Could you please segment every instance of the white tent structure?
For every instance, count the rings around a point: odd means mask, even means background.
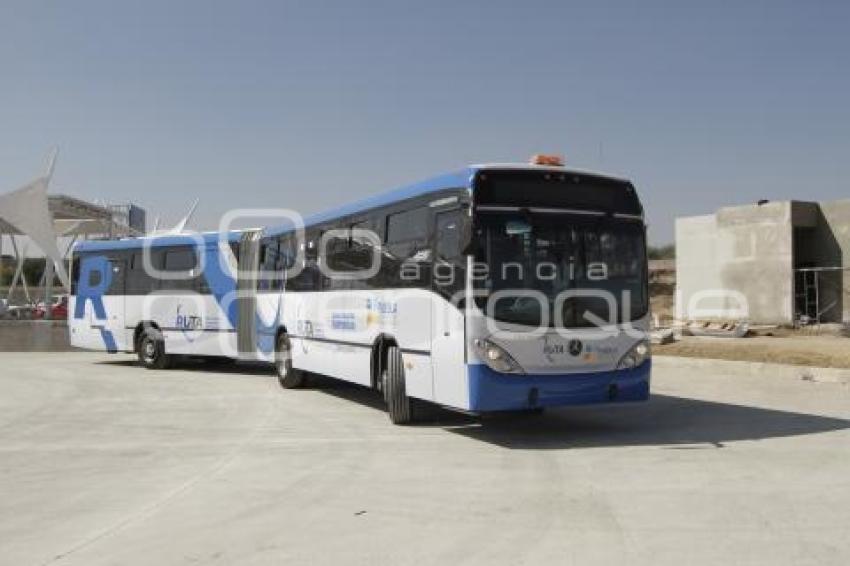
[[[63,256],[59,251],[56,234],[54,230],[53,219],[48,206],[47,189],[52,176],[56,156],[55,151],[51,157],[46,174],[10,193],[0,195],[0,218],[27,236],[41,249],[47,260],[48,269],[47,282],[52,282],[52,271],[54,268],[65,289],[70,291],[70,280],[63,261]],[[20,261],[12,287],[20,275],[22,265]]]
[[[28,303],[34,303],[23,269],[28,243],[33,243],[40,249],[45,259],[44,282],[44,301],[47,305],[51,302],[52,286],[55,273],[66,292],[70,292],[70,279],[65,266],[65,261],[74,242],[81,236],[119,237],[139,234],[129,227],[125,212],[127,207],[108,207],[97,205],[64,195],[47,195],[52,176],[56,157],[55,151],[51,156],[45,174],[16,190],[0,195],[0,262],[2,261],[4,240],[10,241],[16,264],[16,268],[8,292],[9,300],[20,283]],[[17,237],[26,237],[25,242],[20,246]],[[60,239],[67,241],[60,251]]]

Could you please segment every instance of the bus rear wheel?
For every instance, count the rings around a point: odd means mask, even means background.
[[[165,352],[165,346],[162,334],[160,331],[154,328],[149,327],[144,329],[139,340],[137,351],[139,362],[148,369],[166,369],[172,365],[172,357]]]
[[[408,424],[413,421],[411,401],[406,392],[403,362],[400,349],[395,346],[389,346],[387,353],[387,362],[382,375],[382,389],[387,408],[389,419],[395,424]]]
[[[279,382],[282,387],[286,389],[292,389],[302,387],[305,381],[305,376],[303,371],[293,368],[291,356],[291,346],[287,335],[281,334],[277,340],[275,352],[275,367]]]

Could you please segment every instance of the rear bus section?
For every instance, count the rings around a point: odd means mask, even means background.
[[[234,235],[198,234],[120,240],[82,242],[75,247],[72,259],[72,285],[68,319],[71,345],[79,348],[112,352],[139,352],[144,342],[155,342],[161,358],[176,355],[236,357],[235,315],[237,311],[236,290],[236,254],[238,250]]]
[[[126,264],[121,258],[100,253],[81,253],[79,245],[72,256],[71,287],[68,322],[71,345],[78,348],[101,351],[116,352],[129,349],[125,337],[125,310],[124,281],[126,270]]]

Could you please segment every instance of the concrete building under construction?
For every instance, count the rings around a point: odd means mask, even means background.
[[[797,201],[761,202],[757,204],[722,208],[713,214],[676,219],[676,315],[680,320],[746,319],[755,324],[850,323],[850,199],[825,203]]]

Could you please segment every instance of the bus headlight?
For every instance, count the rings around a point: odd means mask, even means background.
[[[639,366],[645,362],[650,356],[651,352],[650,347],[650,342],[647,340],[641,340],[630,349],[620,360],[617,366],[617,370],[626,369],[631,369]]]
[[[496,371],[504,373],[525,373],[517,362],[501,347],[486,339],[475,339],[474,344],[480,358],[484,361],[487,366]]]

